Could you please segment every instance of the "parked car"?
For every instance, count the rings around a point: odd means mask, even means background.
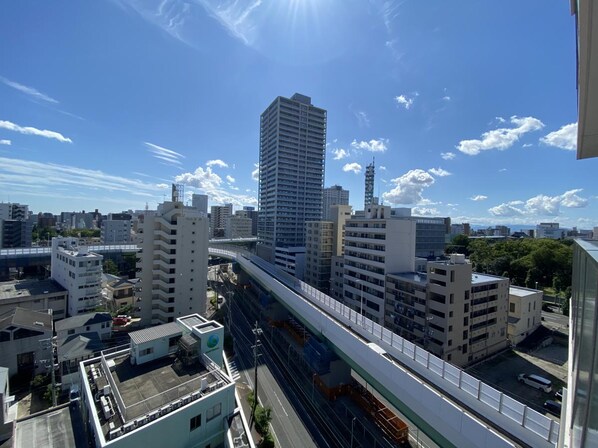
[[[532,374],[528,375],[523,373],[518,375],[518,382],[523,383],[535,388],[542,390],[547,393],[550,393],[552,389],[552,385],[551,381],[538,375]]]
[[[548,412],[558,417],[562,416],[561,415],[561,411],[562,407],[561,403],[551,400],[546,400],[543,406],[546,410]]]

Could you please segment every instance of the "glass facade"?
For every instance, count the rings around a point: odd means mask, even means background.
[[[596,308],[596,303],[598,292],[598,242],[577,240],[574,249],[571,308],[572,320],[571,336],[573,352],[571,358],[569,385],[569,392],[572,396],[570,401],[572,405],[569,411],[571,415],[570,447],[598,446],[598,347],[596,343],[598,335],[598,316]]]

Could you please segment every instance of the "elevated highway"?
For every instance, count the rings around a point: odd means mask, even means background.
[[[238,263],[241,268],[286,307],[289,311],[318,337],[327,341],[334,351],[381,394],[440,446],[464,448],[500,448],[523,446],[543,448],[555,447],[558,440],[559,424],[444,361],[377,324],[333,299],[255,256],[210,246],[209,255],[222,257]]]

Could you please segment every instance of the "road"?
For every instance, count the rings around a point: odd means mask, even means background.
[[[276,446],[287,447],[303,447],[314,448],[318,446],[289,401],[265,362],[260,362],[258,369],[258,394],[260,403],[264,406],[272,408],[272,425]],[[235,346],[236,355],[234,360],[240,375],[238,381],[254,389],[254,373],[253,350],[250,346],[254,343],[249,339],[252,334],[251,329],[245,319],[236,319]],[[268,356],[265,352],[263,356]]]
[[[568,328],[569,321],[569,317],[563,315],[559,312],[548,312],[542,311],[541,315],[542,317],[543,323],[547,328],[556,330],[565,334],[569,334],[569,326]]]

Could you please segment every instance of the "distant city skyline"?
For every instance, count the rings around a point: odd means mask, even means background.
[[[575,26],[568,2],[512,1],[471,5],[440,2],[352,2],[307,0],[275,3],[200,2],[166,1],[114,0],[58,9],[52,4],[7,3],[0,18],[0,58],[4,63],[0,71],[0,201],[28,204],[34,213],[100,209],[104,213],[157,207],[168,196],[171,182],[184,183],[188,202],[193,193],[208,194],[210,205],[257,205],[257,165],[259,158],[259,116],[274,97],[300,92],[328,111],[325,188],[337,184],[350,191],[350,203],[356,211],[363,208],[365,167],[376,157],[375,193],[386,206],[414,208],[414,215],[451,217],[453,221],[484,225],[505,224],[515,228],[554,220],[564,227],[592,228],[598,224],[598,197],[595,193],[596,158],[579,163],[575,156],[577,111]]]

